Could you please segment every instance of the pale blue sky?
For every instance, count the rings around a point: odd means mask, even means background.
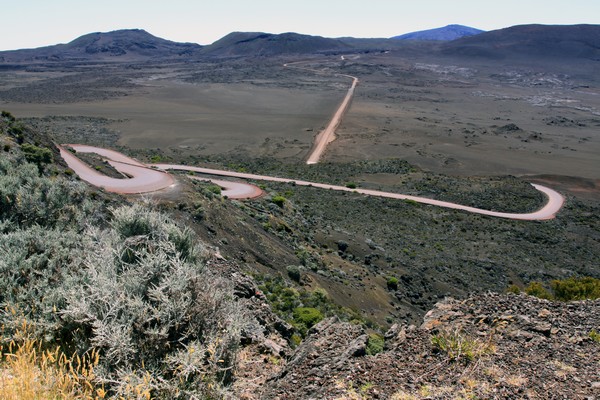
[[[413,31],[438,27],[453,23],[489,30],[515,25],[532,23],[553,24],[600,23],[600,0],[504,0],[500,1],[472,0],[236,0],[26,0],[0,0],[0,50],[35,47],[68,42],[86,33],[129,28],[142,28],[157,36],[172,40],[209,44],[232,31],[296,32],[331,37],[351,36],[358,37],[388,37]]]

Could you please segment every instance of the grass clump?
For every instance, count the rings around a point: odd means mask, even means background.
[[[97,383],[95,371],[99,361],[99,353],[93,350],[81,357],[77,355],[67,356],[58,345],[49,349],[44,347],[42,342],[31,337],[28,332],[28,325],[24,322],[17,332],[14,339],[9,340],[7,344],[0,344],[0,398],[28,400],[41,399],[104,399],[106,395],[104,388]]]
[[[489,342],[485,343],[478,339],[469,337],[464,333],[456,330],[454,331],[443,331],[431,337],[431,342],[435,350],[440,353],[446,355],[449,361],[454,362],[462,361],[467,363],[475,360],[487,353],[493,352],[493,345]]]
[[[589,338],[593,340],[595,342],[600,344],[600,333],[599,333],[594,329],[592,329],[589,334]]]

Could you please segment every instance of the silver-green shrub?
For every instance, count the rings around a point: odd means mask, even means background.
[[[180,228],[164,215],[138,205],[114,209],[110,229],[102,231],[93,228],[88,232],[90,248],[86,250],[81,270],[71,273],[65,284],[65,307],[61,314],[64,323],[73,332],[87,332],[84,338],[73,338],[82,351],[92,348],[99,349],[102,355],[101,362],[105,372],[104,378],[119,390],[119,376],[125,371],[152,371],[164,378],[156,385],[155,392],[172,399],[177,392],[183,398],[217,388],[228,381],[233,366],[242,328],[248,323],[245,313],[233,297],[232,284],[207,270],[203,261],[205,250],[194,241],[190,231]]]
[[[227,383],[231,380],[242,329],[247,326],[249,319],[244,308],[234,299],[232,283],[206,268],[208,251],[189,228],[181,227],[166,215],[152,210],[146,203],[112,208],[108,214],[102,204],[92,199],[88,188],[83,183],[58,177],[44,176],[37,166],[27,163],[17,146],[0,159],[0,324],[6,337],[24,320],[28,320],[44,343],[59,344],[67,351],[75,351],[82,354],[96,348],[100,354],[100,364],[95,372],[112,397],[130,398],[133,389],[143,384],[155,398],[217,398]]]

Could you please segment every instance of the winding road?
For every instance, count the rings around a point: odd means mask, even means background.
[[[215,179],[211,176],[220,176],[239,179],[278,182],[344,192],[349,192],[378,197],[412,201],[423,204],[459,210],[488,216],[518,220],[544,220],[554,218],[564,203],[564,197],[557,192],[545,186],[535,184],[531,185],[546,196],[547,203],[537,211],[529,213],[509,213],[487,210],[434,199],[389,192],[348,187],[284,178],[173,164],[144,164],[113,150],[78,144],[68,144],[58,147],[63,158],[68,165],[82,180],[111,192],[126,194],[137,194],[153,192],[169,188],[176,184],[176,179],[166,170],[176,170],[192,172],[191,179],[211,182],[222,187],[222,195],[232,199],[249,199],[259,197],[265,193],[258,187],[244,182]],[[318,163],[326,147],[334,138],[335,132],[348,108],[359,80],[351,75],[335,74],[352,79],[352,83],[346,95],[326,128],[316,136],[313,148],[306,162],[310,164]],[[112,178],[102,174],[81,161],[68,147],[76,153],[97,153],[116,170],[124,175],[124,179]],[[324,71],[284,64],[284,67],[296,68],[319,73]]]
[[[557,192],[544,186],[533,184],[533,187],[545,194],[547,201],[545,205],[537,211],[529,213],[509,213],[486,210],[458,204],[421,197],[388,192],[364,189],[354,189],[340,186],[276,177],[190,166],[170,164],[144,164],[115,151],[86,145],[68,144],[59,147],[61,155],[70,168],[79,175],[82,180],[111,192],[128,194],[153,192],[173,186],[176,182],[174,177],[165,171],[170,170],[181,170],[206,175],[206,177],[190,176],[191,178],[211,182],[223,188],[222,194],[233,199],[246,199],[259,197],[264,193],[257,186],[246,183],[220,180],[215,180],[209,176],[221,176],[233,178],[285,183],[331,190],[356,193],[371,196],[413,201],[424,204],[466,211],[472,213],[516,220],[540,220],[553,219],[564,203],[564,197]],[[68,147],[79,153],[96,153],[105,159],[112,167],[130,178],[121,179],[108,177],[91,168],[66,148]]]

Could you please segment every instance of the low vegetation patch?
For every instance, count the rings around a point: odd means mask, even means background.
[[[431,342],[435,350],[447,356],[448,360],[454,362],[462,361],[467,363],[475,360],[485,354],[493,352],[493,347],[490,342],[484,343],[479,339],[470,337],[466,333],[455,330],[453,331],[443,331],[431,337]]]
[[[365,321],[359,313],[349,309],[340,307],[334,303],[329,297],[326,291],[322,289],[317,289],[313,291],[293,287],[281,277],[268,277],[259,275],[254,278],[260,283],[259,288],[266,296],[273,310],[277,314],[283,319],[289,322],[297,329],[300,336],[305,337],[309,328],[324,318],[333,316],[337,316],[342,320],[349,321],[373,327],[372,323]]]
[[[29,328],[25,322],[6,345],[0,337],[0,399],[19,399],[23,400],[44,399],[104,399],[107,391],[96,381],[95,369],[99,361],[99,353],[93,350],[81,357],[75,354],[68,356],[57,346],[46,348],[40,340],[30,337]]]
[[[366,352],[369,355],[375,355],[383,351],[384,349],[385,340],[383,336],[377,333],[370,333],[368,337]]]
[[[526,286],[523,290],[526,294],[544,299],[564,301],[593,300],[600,298],[600,279],[589,277],[575,278],[573,277],[562,280],[554,280],[550,282],[550,289],[547,289],[543,283],[535,281]],[[511,285],[506,291],[513,293],[520,293],[521,289],[515,285]]]
[[[591,330],[588,336],[595,342],[600,344],[600,332],[599,334],[595,329]]]

